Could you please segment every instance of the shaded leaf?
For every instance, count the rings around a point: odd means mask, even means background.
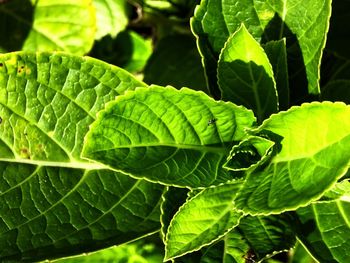
[[[217,66],[217,62],[220,52],[228,38],[234,32],[244,23],[250,33],[259,40],[269,19],[273,17],[274,13],[269,6],[268,7],[264,1],[254,1],[214,0],[202,0],[195,10],[194,16],[191,20],[191,28],[197,39],[198,46],[202,57],[208,81],[208,86],[215,98],[219,98],[219,95],[216,76]]]
[[[100,162],[114,169],[121,170],[134,176],[165,184],[180,186],[195,187],[207,186],[224,182],[232,179],[232,175],[222,166],[233,144],[245,137],[245,129],[252,126],[255,120],[251,111],[233,104],[215,101],[202,92],[195,91],[185,88],[178,90],[171,87],[160,87],[155,86],[148,88],[141,88],[118,97],[115,102],[109,104],[92,126],[86,138],[86,143],[83,151],[84,157]]]
[[[243,238],[241,233],[235,228],[225,235],[221,240],[206,248],[202,248],[203,254],[200,262],[203,263],[246,263],[248,258],[247,255],[250,250],[250,247],[247,241]]]
[[[160,219],[162,227],[161,228],[161,232],[164,243],[165,243],[165,239],[169,225],[173,217],[181,206],[185,203],[188,197],[187,193],[188,195],[189,190],[184,188],[166,187],[162,197],[161,211],[161,215]]]
[[[114,39],[109,36],[103,37],[100,41],[96,41],[92,50],[89,55],[120,67],[130,72],[135,73],[140,72],[144,67],[152,52],[152,44],[150,39],[145,39],[134,31],[126,30],[127,31],[120,32],[115,39]]]
[[[350,79],[345,79],[341,80],[336,80],[328,82],[322,89],[321,95],[321,99],[323,100],[332,101],[342,101],[348,104],[350,104]]]
[[[274,74],[274,78],[276,83],[277,93],[278,91],[279,109],[282,110],[287,110],[289,107],[289,93],[288,70],[287,60],[286,45],[286,39],[281,39],[283,40],[273,41],[267,42],[263,47],[265,51],[272,66]]]
[[[149,84],[166,85],[171,85],[177,88],[186,87],[193,89],[206,91],[206,84],[203,69],[200,60],[200,58],[194,38],[192,36],[179,34],[162,38],[159,42],[148,62],[144,72],[144,81]]]
[[[253,136],[249,137],[233,147],[227,159],[227,162],[224,164],[224,168],[235,171],[240,171],[250,169],[254,167],[258,166],[264,163],[271,155],[273,151],[274,142],[270,140],[261,137]]]
[[[268,256],[282,252],[288,250],[295,245],[296,239],[295,231],[292,224],[292,217],[287,214],[280,214],[282,215],[259,216],[249,216],[243,217],[240,221],[238,228],[241,232],[243,237],[246,239],[252,250],[256,256],[255,259],[262,259]]]

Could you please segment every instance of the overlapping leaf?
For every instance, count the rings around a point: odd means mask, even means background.
[[[203,60],[210,86],[215,94],[216,80],[216,76],[215,72],[218,55],[224,44],[230,35],[237,30],[241,23],[244,23],[250,33],[259,41],[263,38],[269,40],[278,40],[285,36],[287,31],[296,37],[296,43],[291,36],[288,44],[290,55],[294,56],[299,48],[303,59],[305,68],[300,68],[296,70],[305,70],[306,75],[308,82],[308,88],[309,92],[315,94],[319,93],[319,69],[321,56],[326,40],[326,34],[328,30],[331,5],[331,0],[321,0],[305,1],[301,3],[296,0],[271,0],[267,1],[253,0],[248,1],[244,0],[204,0],[196,8],[194,17],[191,24],[194,33],[198,38],[198,43],[200,51],[203,56]],[[266,32],[269,30],[273,32]]]
[[[278,98],[273,70],[268,58],[264,51],[257,41],[250,35],[243,24],[232,36],[230,36],[220,54],[218,65],[218,83],[222,99],[233,102],[239,105],[243,105],[248,108],[252,109],[255,113],[260,123],[272,114],[278,111]]]
[[[164,88],[154,86],[146,89],[142,88],[118,97],[114,102],[109,104],[92,126],[86,138],[83,154],[88,158],[141,178],[146,178],[152,181],[181,186],[196,187],[201,187],[228,181],[233,178],[229,171],[222,168],[229,151],[234,143],[241,140],[246,136],[245,129],[252,126],[256,122],[252,112],[242,107],[229,103],[215,101],[203,93],[185,89],[177,90],[171,87]]]
[[[272,116],[261,125],[254,133],[266,136],[271,140],[275,141],[277,153],[263,170],[258,168],[249,173],[235,200],[235,205],[247,212],[254,214],[262,214],[277,213],[305,205],[313,200],[317,199],[341,177],[346,173],[350,160],[349,146],[350,142],[350,107],[342,103],[333,103],[327,102],[319,103],[315,102],[310,104],[304,104],[299,107],[294,107],[287,111]]]

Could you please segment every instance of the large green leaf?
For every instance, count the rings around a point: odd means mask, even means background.
[[[93,4],[96,10],[96,20],[97,28],[96,32],[95,39],[100,39],[105,36],[108,35],[115,37],[117,34],[125,29],[128,23],[128,8],[126,0],[93,0]]]
[[[124,91],[145,85],[137,81],[127,72],[90,58],[79,58],[72,55],[40,53],[36,54],[19,52],[0,56],[0,204],[0,260],[31,261],[74,254],[125,242],[159,229],[159,207],[162,191],[162,187],[115,172],[95,168],[102,168],[79,159],[83,139],[90,123],[95,119],[96,113],[102,109],[105,103]]]
[[[121,170],[134,176],[166,184],[191,187],[198,187],[221,183],[232,179],[232,176],[228,170],[222,168],[225,159],[234,143],[241,140],[245,137],[245,129],[252,126],[255,120],[251,111],[233,104],[220,101],[215,101],[202,92],[185,89],[177,90],[171,87],[160,87],[154,86],[149,88],[141,88],[118,97],[114,102],[109,104],[104,111],[99,114],[98,120],[93,124],[86,138],[86,143],[83,151],[84,157],[101,162],[114,169]]]
[[[135,180],[125,175],[105,170],[88,170],[27,165],[25,164],[0,162],[1,171],[0,182],[1,191],[0,198],[0,247],[0,261],[34,261],[86,252],[129,241],[159,229],[159,207],[163,187],[140,180]]]
[[[257,41],[250,35],[243,24],[227,41],[220,54],[218,65],[218,83],[222,99],[227,100],[246,107],[252,109],[255,113],[259,122],[261,122],[272,114],[278,111],[278,98],[273,70],[268,58],[264,51]]]
[[[321,262],[348,262],[350,255],[350,240],[349,236],[350,230],[350,213],[350,192],[348,188],[348,191],[338,198],[327,201],[313,203],[306,207],[298,209],[296,213],[300,221],[300,227],[298,235],[301,240],[314,257]]]
[[[51,162],[61,162],[53,165],[76,167],[82,162],[88,163],[80,159],[81,150],[84,137],[88,130],[88,126],[93,122],[98,111],[104,108],[105,103],[111,100],[126,90],[134,89],[139,86],[146,85],[134,79],[129,73],[121,69],[87,57],[83,58],[57,53],[52,54],[46,53],[23,53],[19,52],[0,56],[0,116],[2,120],[0,127],[0,160],[22,162],[47,165]],[[87,168],[85,163],[82,168]]]
[[[144,72],[144,81],[149,84],[166,85],[171,85],[177,88],[188,87],[193,89],[206,91],[206,86],[203,69],[200,60],[200,56],[193,36],[183,34],[179,34],[166,37],[160,40],[148,62]]]
[[[290,42],[286,44],[290,49],[291,54],[295,53],[297,45],[301,53],[296,55],[301,55],[304,62],[308,85],[309,92],[315,94],[319,93],[319,73],[320,61],[325,44],[331,10],[331,0],[319,0],[305,1],[301,2],[297,0],[270,0],[266,1],[256,0],[205,0],[196,8],[194,17],[191,22],[193,32],[198,38],[198,43],[203,59],[210,87],[214,89],[213,93],[215,94],[216,81],[215,76],[216,63],[219,53],[229,36],[243,23],[251,34],[259,41],[263,38],[269,40],[280,40],[288,30],[295,35],[297,42],[293,42],[293,38],[288,38]],[[279,19],[279,28],[272,28],[267,25],[274,22]],[[265,30],[272,30],[274,35],[273,39],[270,38],[271,34]],[[301,19],[301,13],[304,18],[308,19]]]
[[[306,104],[272,116],[253,132],[254,134],[267,137],[275,142],[275,155],[265,167],[258,167],[248,173],[235,201],[237,207],[252,214],[262,214],[277,213],[287,210],[291,210],[309,203],[313,200],[317,199],[339,179],[346,173],[350,160],[350,153],[349,149],[350,141],[350,107],[342,103],[316,102]]]
[[[217,240],[227,233],[230,230],[239,224],[239,221],[243,214],[235,210],[233,201],[235,192],[240,186],[240,182],[239,182],[224,185],[212,188],[207,188],[191,199],[184,204],[175,215],[170,223],[166,238],[165,256],[165,260],[175,258],[196,250]]]

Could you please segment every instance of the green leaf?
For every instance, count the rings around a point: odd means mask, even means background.
[[[174,216],[170,224],[166,237],[165,256],[165,260],[175,258],[199,249],[204,246],[214,242],[226,234],[230,230],[239,224],[242,213],[235,210],[233,201],[235,193],[240,186],[239,180],[238,182],[227,184],[212,188],[205,189],[196,196],[185,203]]]
[[[163,187],[140,180],[136,180],[122,174],[105,170],[87,170],[39,166],[16,163],[0,162],[0,169],[0,200],[1,204],[0,211],[0,261],[28,261],[32,262],[45,259],[71,255],[124,243],[159,229],[159,206]]]
[[[263,214],[278,213],[288,210],[293,210],[298,207],[303,206],[321,197],[325,191],[331,188],[339,178],[345,174],[349,166],[350,156],[348,149],[350,142],[350,107],[342,103],[315,102],[297,107],[293,107],[289,110],[272,116],[262,124],[259,128],[252,132],[256,135],[265,136],[276,143],[275,148],[277,152],[272,158],[268,165],[263,169],[256,168],[248,173],[235,201],[237,208],[251,214]]]
[[[128,8],[126,0],[93,0],[93,5],[96,10],[96,20],[97,28],[95,38],[98,40],[107,35],[110,35],[115,38],[117,34],[125,29],[128,23]]]
[[[191,36],[182,34],[178,34],[162,38],[157,45],[155,50],[148,62],[144,72],[144,81],[149,84],[166,85],[171,85],[177,88],[188,87],[193,89],[206,91],[206,84],[203,69],[200,60],[200,58],[194,38]]]
[[[273,17],[274,13],[272,9],[263,1],[243,0],[202,0],[195,10],[194,16],[191,20],[191,25],[192,31],[197,38],[198,47],[202,56],[208,82],[208,86],[211,92],[215,97],[219,97],[216,75],[217,69],[217,62],[220,52],[230,35],[235,32],[236,32],[243,22],[250,33],[258,40],[261,38],[264,28],[269,20]]]
[[[287,110],[289,107],[289,93],[288,70],[287,60],[286,45],[286,38],[276,41],[270,41],[266,43],[263,47],[273,68],[274,76],[275,81],[278,94],[279,104],[279,110]]]
[[[260,260],[264,258],[269,257],[280,252],[287,251],[295,245],[296,240],[295,231],[292,225],[292,218],[287,214],[280,214],[282,215],[258,216],[247,216],[242,218],[238,227],[243,236],[247,241],[251,248],[254,252],[255,258]]]
[[[268,58],[261,46],[255,40],[249,33],[243,24],[227,41],[221,52],[218,64],[218,83],[221,93],[222,100],[227,100],[251,109],[255,112],[257,118],[260,123],[274,113],[278,111],[278,98],[273,70]]]
[[[264,163],[271,155],[273,151],[274,142],[270,140],[261,137],[253,136],[249,137],[233,147],[228,157],[226,162],[223,167],[230,170],[237,171],[242,171],[247,170],[260,165]]]
[[[331,201],[319,202],[315,202],[304,208],[298,209],[296,213],[300,221],[298,236],[303,243],[315,258],[321,262],[348,262],[350,255],[350,241],[349,237],[350,233],[350,217],[349,213],[350,209],[350,192],[348,191],[339,198]]]
[[[92,6],[91,0],[78,0],[73,2],[66,0],[38,0],[32,18],[28,15],[24,16],[18,16],[11,11],[8,12],[6,8],[0,8],[17,22],[26,26],[30,25],[30,29],[22,46],[22,50],[29,51],[66,51],[74,54],[81,55],[86,54],[91,48],[93,43],[95,32],[95,12]],[[17,6],[22,4],[17,1]]]
[[[103,109],[106,102],[113,100],[118,95],[130,89],[146,85],[136,80],[132,75],[121,69],[87,57],[81,58],[65,54],[33,53],[20,52],[0,56],[0,116],[2,120],[0,127],[0,148],[4,150],[0,154],[0,161],[13,161],[45,165],[89,168],[97,167],[95,165],[89,166],[88,162],[81,160],[80,156],[84,137],[98,112]]]
[[[246,136],[245,129],[252,126],[255,120],[251,111],[233,104],[215,101],[202,92],[195,91],[185,88],[178,90],[171,87],[160,87],[154,86],[149,88],[141,88],[118,97],[114,102],[109,104],[104,111],[99,114],[98,120],[92,125],[86,139],[83,153],[84,157],[100,162],[114,169],[120,170],[139,178],[146,178],[151,181],[178,186],[198,187],[221,183],[232,179],[232,175],[222,166],[234,142],[240,141]]]

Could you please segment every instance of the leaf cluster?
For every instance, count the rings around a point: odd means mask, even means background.
[[[348,2],[325,0],[190,0],[87,0],[71,1],[41,0],[31,1],[9,0],[0,2],[0,142],[0,261],[36,261],[59,258],[94,251],[116,245],[126,244],[81,260],[109,259],[117,252],[121,261],[152,262],[211,262],[350,262],[350,187],[349,180],[350,152],[349,33],[344,26],[349,7]],[[141,248],[146,242],[152,244],[150,249]]]

